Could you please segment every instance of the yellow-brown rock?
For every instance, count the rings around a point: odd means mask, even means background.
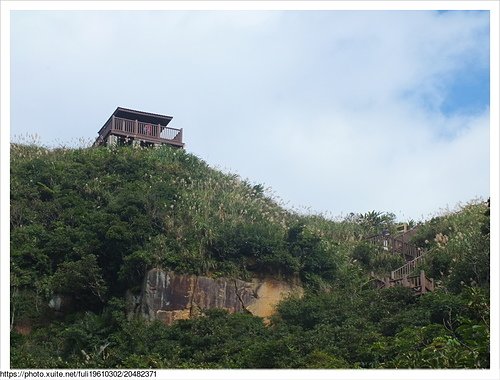
[[[286,281],[271,278],[253,279],[250,283],[238,279],[222,278],[215,279],[203,276],[183,275],[164,271],[160,269],[152,269],[147,274],[142,289],[141,296],[135,300],[135,312],[139,311],[146,318],[150,320],[159,320],[169,325],[179,319],[185,319],[202,314],[204,310],[215,308],[222,308],[232,313],[246,311],[254,315],[267,318],[274,314],[276,303],[291,295],[303,296],[303,289],[300,285]]]

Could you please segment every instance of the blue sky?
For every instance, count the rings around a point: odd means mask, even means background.
[[[14,11],[11,18],[11,138],[18,141],[24,134],[37,134],[45,145],[76,144],[79,137],[90,141],[117,106],[174,116],[171,127],[183,128],[187,150],[222,170],[235,172],[255,183],[265,183],[290,207],[337,215],[374,210],[393,212],[401,219],[425,219],[437,210],[478,197],[489,197],[489,12],[468,11],[117,11]]]
[[[449,115],[456,113],[466,113],[471,114],[479,112],[484,109],[486,105],[489,105],[489,84],[490,80],[488,67],[483,67],[479,64],[470,65],[459,74],[453,77],[448,85],[444,101],[440,108],[442,112]]]

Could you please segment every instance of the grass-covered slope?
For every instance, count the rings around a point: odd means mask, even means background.
[[[33,279],[44,279],[46,290],[71,291],[63,287],[77,286],[67,278],[69,273],[87,278],[74,293],[88,293],[89,298],[99,290],[99,300],[104,300],[107,294],[116,295],[125,289],[140,283],[147,268],[158,266],[185,273],[247,277],[253,273],[288,276],[300,275],[304,278],[313,274],[332,280],[339,259],[330,241],[322,241],[313,227],[307,228],[301,218],[286,211],[265,195],[262,185],[252,185],[234,175],[224,174],[207,166],[203,161],[181,150],[166,148],[152,150],[126,148],[104,149],[48,150],[40,147],[12,145],[11,150],[11,214],[13,282],[20,286],[33,285]]]
[[[424,224],[414,241],[430,251],[424,269],[438,280],[439,290],[416,299],[408,289],[374,290],[369,272],[383,274],[401,265],[401,259],[362,242],[362,238],[384,229],[396,229],[395,215],[377,212],[350,215],[336,222],[319,216],[303,216],[281,207],[262,187],[213,169],[193,155],[166,147],[159,149],[106,148],[50,150],[36,146],[11,145],[11,354],[13,367],[26,367],[283,368],[313,368],[488,367],[489,332],[489,218],[484,203],[474,203]],[[305,298],[283,301],[269,328],[257,317],[212,311],[204,318],[178,322],[170,327],[125,318],[123,295],[127,289],[138,288],[148,268],[160,267],[186,273],[245,278],[264,275],[301,279],[307,289]],[[47,307],[52,294],[68,295],[77,300],[73,311],[60,317]]]

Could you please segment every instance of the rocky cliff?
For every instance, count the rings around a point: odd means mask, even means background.
[[[232,313],[244,311],[265,318],[269,317],[274,311],[275,306],[279,301],[292,294],[302,296],[304,290],[299,284],[271,278],[254,279],[250,282],[243,281],[238,279],[220,278],[213,279],[208,277],[191,275],[182,275],[157,269],[151,269],[146,275],[142,289],[141,294],[135,296],[130,293],[127,297],[130,313],[141,314],[148,320],[160,320],[167,324],[179,319],[185,319],[202,314],[204,310],[214,308],[222,308]]]

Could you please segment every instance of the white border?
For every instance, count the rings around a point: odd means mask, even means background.
[[[499,239],[500,231],[499,219],[500,215],[500,150],[499,146],[500,142],[500,134],[499,130],[500,126],[500,92],[499,62],[500,52],[500,28],[499,24],[500,14],[500,2],[495,2],[490,10],[490,193],[493,200],[491,204],[490,217],[490,284],[491,288],[490,303],[491,311],[490,334],[490,352],[495,353],[491,355],[491,368],[496,370],[496,376],[500,380],[500,332],[499,313],[500,291],[499,287],[500,277]]]
[[[0,197],[1,204],[0,209],[0,287],[0,343],[1,347],[0,352],[0,368],[2,369],[10,367],[10,267],[10,159],[10,43],[10,12],[6,10],[3,2],[0,2],[0,25],[1,29],[0,34],[1,59],[0,70],[1,85],[0,92]]]
[[[491,350],[491,370],[433,370],[429,371],[415,370],[318,370],[312,371],[284,370],[240,370],[236,371],[214,370],[158,370],[159,378],[221,379],[228,378],[269,378],[298,379],[308,375],[319,379],[342,378],[370,379],[374,378],[387,379],[466,379],[471,378],[500,380],[499,345],[499,256],[499,180],[500,166],[499,143],[499,62],[499,3],[495,1],[379,1],[195,1],[73,1],[11,1],[5,0],[0,3],[1,9],[1,126],[0,130],[1,158],[1,235],[0,279],[1,317],[0,334],[1,340],[0,361],[2,370],[9,368],[10,356],[9,321],[10,276],[9,271],[10,264],[9,229],[9,198],[10,180],[9,175],[10,105],[10,12],[14,10],[442,10],[490,10],[490,80],[491,86],[490,113],[490,187],[492,200],[491,209]]]
[[[286,1],[277,0],[265,1],[230,1],[226,0],[218,1],[203,0],[199,1],[160,1],[80,1],[19,1],[5,0],[2,2],[8,4],[8,10],[489,10],[495,7],[496,0],[470,1],[424,1],[420,0],[414,1],[376,1],[372,0],[364,1],[351,0],[351,1],[308,0]]]

